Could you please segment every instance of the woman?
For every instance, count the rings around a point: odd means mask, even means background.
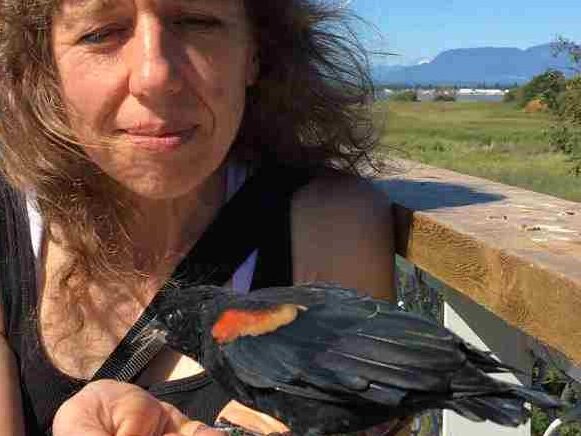
[[[292,0],[265,2],[261,0],[6,0],[0,7],[0,53],[2,170],[6,180],[26,197],[30,235],[17,225],[9,248],[18,253],[20,279],[1,284],[5,301],[0,346],[0,408],[15,411],[0,420],[0,435],[47,432],[60,405],[76,393],[105,392],[105,409],[127,385],[108,383],[91,384],[142,318],[149,303],[163,285],[182,280],[174,274],[226,212],[237,189],[272,195],[260,213],[274,213],[272,236],[257,236],[255,250],[239,262],[225,283],[243,293],[258,285],[313,281],[337,282],[376,296],[393,298],[391,217],[385,199],[353,175],[373,143],[364,105],[370,89],[360,53],[349,37],[342,10],[321,6],[318,1]],[[279,426],[228,401],[228,396],[200,373],[204,370],[192,359],[164,349],[129,379],[161,400],[173,404],[190,418],[211,423],[217,414],[251,425],[254,420],[278,431]],[[229,252],[254,220],[241,221],[245,206],[240,201],[235,213],[230,212],[228,232],[219,232],[221,253]],[[206,270],[185,277],[188,282],[207,279]],[[167,410],[137,386],[128,388]],[[246,178],[262,181],[247,189]],[[270,177],[258,178],[264,168]],[[25,208],[15,212],[22,219]]]

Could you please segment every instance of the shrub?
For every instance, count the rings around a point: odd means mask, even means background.
[[[455,90],[446,88],[440,88],[442,89],[437,89],[435,92],[433,101],[440,102],[453,102],[457,100],[457,94]]]
[[[548,108],[547,104],[542,101],[541,99],[537,98],[536,98],[527,103],[527,104],[523,110],[527,113],[534,113],[546,111]]]
[[[581,126],[581,80],[578,78],[572,80],[566,90],[560,93],[556,100],[554,111],[557,116],[560,120]]]
[[[581,144],[581,128],[571,123],[559,121],[550,126],[548,133],[549,144],[554,151],[570,155],[576,152],[579,148],[579,144]]]
[[[553,124],[549,129],[548,134],[549,144],[554,151],[560,152],[565,154],[570,165],[570,173],[577,177],[581,176],[581,125],[560,120]]]
[[[405,102],[418,102],[419,100],[418,94],[416,90],[402,90],[404,91],[399,91],[395,92],[391,95],[389,99],[394,101]]]
[[[506,103],[520,102],[522,99],[522,88],[512,88],[504,95],[503,100]]]
[[[563,73],[555,70],[550,70],[540,75],[536,76],[528,83],[521,88],[522,95],[519,103],[523,108],[531,101],[535,99],[539,99],[548,106],[549,110],[555,110],[557,106],[557,101],[559,94],[565,91],[567,82]]]
[[[581,75],[577,75],[572,78],[566,81],[565,88],[567,90],[577,89],[581,89]]]

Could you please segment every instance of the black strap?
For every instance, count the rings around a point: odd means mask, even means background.
[[[11,331],[11,323],[16,321],[22,304],[27,304],[27,301],[19,301],[16,305],[12,297],[13,293],[20,293],[24,297],[28,297],[28,292],[23,292],[24,287],[28,289],[36,286],[36,274],[34,256],[32,248],[25,196],[10,186],[4,179],[0,176],[0,292],[2,301],[6,333]]]
[[[249,179],[227,204],[223,206],[216,218],[209,226],[193,248],[178,266],[165,288],[169,286],[189,287],[198,284],[222,285],[228,281],[242,262],[258,247],[267,247],[269,240],[264,230],[271,226],[273,217],[287,216],[289,198],[296,189],[307,183],[311,176],[309,171],[277,166],[262,169]],[[155,316],[154,308],[158,298],[163,298],[164,292],[159,292],[124,338],[94,376],[93,380],[104,378],[111,378],[121,381],[130,381],[135,379],[147,364],[163,347],[163,342],[158,338],[144,335],[143,331]],[[290,273],[282,271],[284,278]],[[288,247],[278,247],[284,250]]]
[[[149,341],[140,334],[156,316],[152,309],[148,306],[140,317],[131,328],[113,352],[106,360],[93,376],[92,380],[107,379],[114,379],[118,381],[131,381],[163,347],[163,343],[153,336]]]
[[[260,254],[257,258],[252,279],[251,289],[256,289],[265,288],[271,286],[290,286],[293,282],[293,273],[292,250],[290,201],[285,201],[277,207],[276,213],[271,213],[268,222],[261,232],[259,244],[259,250]]]

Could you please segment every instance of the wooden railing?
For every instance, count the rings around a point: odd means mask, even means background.
[[[379,182],[394,204],[396,220],[396,252],[452,289],[445,293],[444,324],[472,342],[488,348],[504,361],[525,370],[532,366],[531,349],[540,348],[568,365],[573,373],[581,363],[581,204],[412,162],[401,162],[394,174]],[[516,429],[502,429],[496,426],[469,423],[453,414],[445,411],[443,435],[530,435],[529,425]],[[519,375],[520,382],[528,383],[526,375]]]

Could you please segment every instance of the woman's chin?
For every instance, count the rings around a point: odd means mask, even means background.
[[[176,183],[176,180],[168,181],[154,182],[150,180],[140,181],[123,181],[121,184],[130,196],[138,200],[148,200],[155,201],[170,200],[185,196],[186,195],[194,190],[197,185],[188,180],[181,183]]]
[[[123,186],[130,196],[139,201],[153,201],[174,200],[191,196],[197,197],[212,198],[216,196],[220,196],[223,189],[223,179],[210,176],[212,172],[207,175],[205,171],[200,171],[200,177],[179,177],[178,173],[172,176],[156,177],[153,176],[128,180],[116,180]]]
[[[146,200],[171,200],[190,195],[204,194],[209,191],[212,196],[223,188],[224,174],[220,169],[224,164],[227,150],[221,153],[199,154],[185,157],[180,161],[167,162],[162,160],[156,161],[149,159],[145,161],[124,161],[113,164],[109,162],[100,162],[102,170],[119,184],[132,197],[137,199],[142,198]]]

